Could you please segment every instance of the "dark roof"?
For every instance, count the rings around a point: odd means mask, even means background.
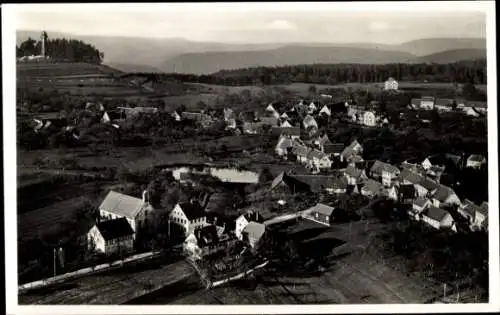
[[[378,160],[376,160],[371,169],[371,172],[381,175],[383,171],[397,175],[400,173],[399,169],[396,167],[390,164],[382,162]]]
[[[207,215],[201,205],[197,202],[193,201],[194,202],[187,202],[178,204],[188,219],[189,220],[191,220],[204,217]]]
[[[413,204],[419,206],[419,207],[423,207],[426,203],[431,202],[427,199],[422,197],[418,197],[418,198],[414,200]]]
[[[330,217],[335,208],[319,203],[314,206],[306,210],[310,210],[313,212],[322,214]]]
[[[125,218],[120,218],[118,219],[108,220],[97,224],[97,228],[101,234],[103,238],[107,241],[113,239],[125,236],[135,234],[127,219]]]
[[[439,185],[433,197],[434,198],[437,200],[441,201],[445,201],[446,199],[447,198],[455,193],[452,189],[444,185]]]
[[[265,222],[268,218],[267,218],[258,212],[249,212],[243,215],[248,222],[254,222],[261,223]]]
[[[277,135],[285,135],[296,136],[300,136],[300,127],[279,127],[273,126],[272,129],[272,134]]]
[[[402,195],[402,198],[414,198],[415,196],[415,187],[412,185],[400,185],[399,188],[399,194]]]
[[[200,246],[204,246],[216,243],[219,241],[216,225],[209,225],[207,226],[202,227],[195,231],[195,235],[197,239],[199,247]]]
[[[435,206],[431,206],[427,209],[426,214],[426,216],[432,219],[437,221],[441,221],[449,212],[440,208],[434,207]]]
[[[436,99],[435,101],[435,105],[440,106],[451,106],[453,102],[453,100],[449,99]]]
[[[336,153],[340,153],[339,154],[343,151],[344,147],[344,144],[340,143],[333,143],[329,144],[325,144],[324,147],[324,152],[328,154]]]
[[[368,179],[364,184],[362,188],[362,190],[371,192],[376,194],[381,193],[383,189],[383,185],[380,183],[372,179]]]
[[[429,191],[434,191],[432,190],[438,189],[439,186],[440,185],[428,178],[422,178],[422,179],[418,184],[423,187]]]
[[[316,191],[319,192],[329,188],[335,189],[342,188],[344,183],[343,178],[341,179],[336,176],[318,175],[306,174],[301,175],[289,175],[292,177],[301,182],[306,184],[310,187],[312,191]]]

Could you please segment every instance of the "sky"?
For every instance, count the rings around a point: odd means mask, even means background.
[[[485,14],[457,3],[438,6],[440,2],[412,3],[388,3],[382,4],[373,2],[362,4],[316,3],[270,4],[263,3],[239,4],[143,4],[74,4],[70,5],[58,4],[26,4],[16,6],[16,30],[38,30],[55,31],[80,35],[126,36],[156,38],[180,38],[196,41],[209,41],[233,43],[326,42],[368,42],[394,44],[421,38],[448,37],[486,37]]]

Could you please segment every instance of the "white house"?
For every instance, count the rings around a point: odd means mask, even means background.
[[[331,116],[331,110],[327,107],[329,106],[324,105],[320,111],[319,114],[320,115],[324,114],[328,116]]]
[[[384,86],[384,90],[398,90],[398,83],[394,78],[390,77],[386,82],[385,80]]]
[[[275,148],[275,151],[277,155],[282,156],[286,156],[288,152],[288,148],[292,147],[293,146],[293,142],[291,138],[287,136],[283,135],[280,135],[278,142]]]
[[[87,234],[87,244],[89,249],[98,251],[99,252],[107,254],[118,253],[127,253],[133,251],[134,231],[126,218],[119,218],[98,223],[93,226]]]
[[[244,228],[241,234],[242,236],[242,240],[247,242],[250,246],[250,247],[254,249],[258,246],[260,241],[264,235],[265,233],[265,225],[261,223],[251,221]]]
[[[190,202],[179,203],[174,207],[169,216],[169,221],[183,228],[186,235],[188,235],[194,231],[197,227],[201,227],[207,224],[206,213],[198,202],[194,201]]]
[[[311,102],[308,107],[308,113],[311,114],[315,112],[316,112],[317,108],[316,104],[313,102]]]
[[[114,191],[110,191],[105,198],[99,207],[99,211],[100,221],[103,222],[107,220],[111,220],[120,218],[124,218],[128,221],[134,232],[141,228],[146,226],[154,217],[154,209],[150,204],[148,200],[148,192],[144,191],[141,199],[119,193]]]
[[[448,211],[432,206],[430,206],[424,213],[422,216],[422,221],[433,227],[437,229],[445,228],[449,228],[456,232],[456,227],[455,222],[451,215]]]
[[[254,222],[261,223],[264,221],[264,217],[263,219],[258,212],[251,212],[240,215],[236,220],[235,223],[235,234],[238,239],[241,240],[243,239],[243,232],[245,228],[250,222]]]
[[[475,154],[473,154],[469,156],[466,162],[466,167],[469,167],[475,169],[479,169],[484,165],[486,164],[486,159],[484,156]]]

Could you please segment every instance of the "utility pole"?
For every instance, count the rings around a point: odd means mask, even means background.
[[[54,247],[53,250],[53,262],[54,278],[56,275],[56,248],[58,247]]]

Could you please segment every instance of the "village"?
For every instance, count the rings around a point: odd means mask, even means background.
[[[356,104],[350,99],[333,102],[330,95],[321,94],[309,101],[303,99],[275,102],[254,111],[238,111],[229,107],[218,110],[197,111],[175,110],[169,114],[175,123],[195,122],[196,128],[209,128],[218,122],[223,122],[224,131],[236,136],[245,135],[271,134],[275,138],[274,151],[276,160],[295,163],[305,171],[285,170],[262,183],[259,174],[235,169],[221,170],[209,167],[189,166],[174,170],[172,181],[195,192],[182,202],[178,202],[169,209],[158,209],[152,201],[155,192],[144,190],[141,196],[126,195],[118,191],[109,191],[98,207],[95,220],[88,223],[79,240],[80,246],[100,255],[122,260],[152,250],[173,251],[190,262],[208,288],[218,281],[226,281],[257,266],[263,266],[272,259],[262,252],[268,252],[269,235],[275,227],[290,221],[300,224],[315,224],[326,227],[335,226],[338,218],[359,210],[342,207],[340,200],[363,198],[365,207],[383,201],[391,202],[386,212],[403,211],[409,219],[437,230],[448,230],[454,233],[467,233],[471,231],[488,231],[488,202],[475,203],[456,194],[454,189],[442,183],[441,179],[451,167],[456,172],[463,170],[480,170],[487,166],[486,156],[453,152],[428,157],[422,160],[406,160],[397,165],[378,159],[365,160],[362,139],[353,138],[347,145],[328,136],[328,130],[338,119],[370,129],[392,128],[390,118],[377,111],[380,106],[374,101],[364,104]],[[404,109],[422,115],[421,122],[426,124],[425,113],[430,111],[445,112],[457,112],[464,116],[478,117],[487,114],[484,103],[465,101],[461,99],[439,99],[424,97],[412,100]],[[85,110],[98,114],[100,122],[118,130],[130,118],[139,115],[159,115],[159,109],[154,107],[134,107],[120,106],[113,110],[106,110],[102,103],[86,103]],[[248,194],[246,204],[234,202],[231,212],[217,210],[217,194],[205,187],[222,184],[260,184],[257,192]],[[48,119],[34,118],[33,131],[39,132],[65,122],[66,118]],[[385,84],[383,93],[398,93],[397,82],[391,77]],[[59,125],[75,140],[79,139],[78,129],[73,126]],[[166,236],[162,245],[151,245],[151,239],[160,234]],[[54,248],[54,264],[64,264],[64,254],[57,255]],[[54,276],[64,277],[63,273]]]

